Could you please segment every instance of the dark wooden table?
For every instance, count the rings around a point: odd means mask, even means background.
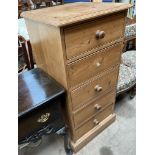
[[[56,133],[64,136],[64,143],[66,152],[68,155],[72,154],[72,152],[69,145],[68,136],[65,124],[64,122],[62,110],[65,103],[65,92],[64,88],[51,77],[44,72],[40,69],[36,68],[18,75],[18,81],[18,141],[19,145],[32,142],[34,143],[41,139],[43,135],[47,135],[52,133]]]

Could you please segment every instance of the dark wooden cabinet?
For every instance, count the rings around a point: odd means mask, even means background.
[[[19,74],[18,79],[18,136],[19,144],[28,141],[34,141],[40,138],[44,133],[42,132],[47,132],[47,130],[53,130],[52,133],[56,132],[65,126],[64,120],[63,117],[62,108],[60,107],[64,106],[65,102],[64,98],[65,92],[64,88],[48,75],[44,72],[38,68]]]

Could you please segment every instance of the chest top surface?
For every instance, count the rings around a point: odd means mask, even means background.
[[[42,105],[43,103],[47,102],[64,93],[64,90],[62,86],[61,86],[53,79],[40,69],[37,68],[30,71],[25,72],[21,74],[19,74],[18,79],[18,117],[19,117]]]
[[[60,27],[68,25],[85,20],[94,19],[92,18],[98,17],[109,14],[125,10],[132,6],[130,4],[122,3],[95,3],[89,2],[81,3],[83,2],[79,2],[77,3],[73,3],[52,7],[41,9],[23,12],[22,15],[24,18],[39,22],[46,24],[51,25],[58,27]]]

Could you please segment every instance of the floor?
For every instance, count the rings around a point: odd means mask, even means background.
[[[88,144],[75,155],[136,155],[136,97],[130,100],[128,95],[125,95],[125,96],[118,100],[115,107],[115,112],[117,115],[116,121],[110,126],[102,132],[96,137]],[[43,137],[42,143],[37,147],[33,148],[30,148],[26,147],[20,150],[19,151],[19,155],[65,155],[65,152],[63,148],[63,138],[56,135],[54,136],[52,135],[48,137],[47,136]]]

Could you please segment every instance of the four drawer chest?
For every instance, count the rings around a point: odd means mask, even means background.
[[[34,56],[38,67],[42,69],[63,85],[67,93],[66,98],[67,102],[65,111],[66,115],[66,121],[68,124],[70,132],[71,143],[72,149],[76,152],[85,145],[98,134],[115,120],[114,107],[115,103],[116,89],[117,82],[122,49],[123,47],[125,20],[128,8],[132,6],[128,4],[118,3],[72,3],[54,7],[25,12],[22,15],[25,19],[32,46]]]

